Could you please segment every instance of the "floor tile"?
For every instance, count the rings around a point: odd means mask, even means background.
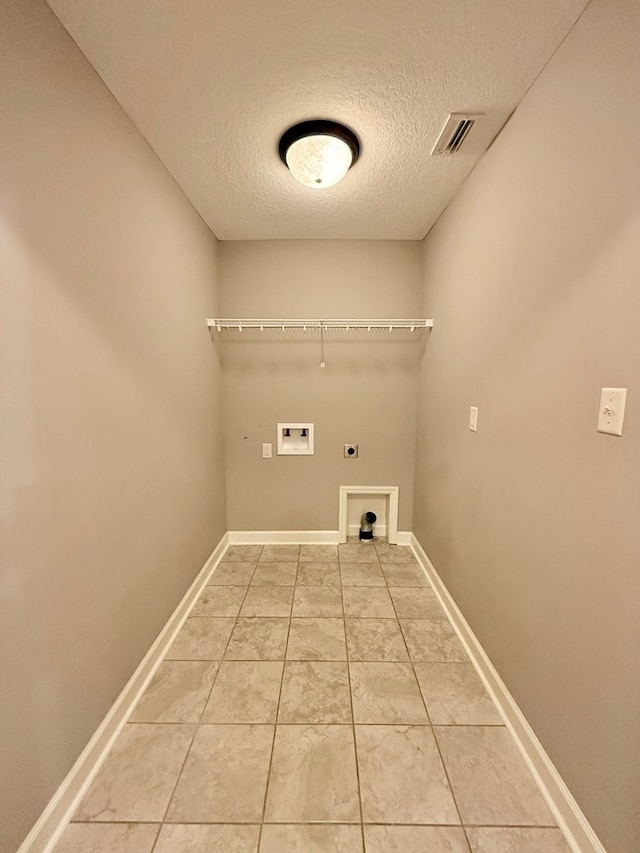
[[[198,729],[167,812],[167,820],[171,822],[218,822],[223,823],[261,821],[274,730],[274,726],[252,725],[204,725]]]
[[[225,656],[226,660],[284,660],[289,623],[288,618],[268,618],[252,617],[238,619],[228,644]]]
[[[442,611],[427,578],[409,549],[380,542],[365,545],[356,539],[339,547],[323,546],[232,546],[217,568],[148,687],[57,846],[54,853],[210,853],[298,853],[363,853],[361,814],[369,853],[571,853],[484,687]],[[266,824],[259,830],[266,796]],[[468,841],[460,825],[460,817],[468,827]]]
[[[124,729],[90,787],[74,816],[73,821],[139,821],[150,822],[162,820],[196,728],[190,725],[128,724]]]
[[[347,618],[345,621],[349,659],[353,661],[407,661],[409,658],[399,623],[396,619],[357,619]]]
[[[257,853],[260,825],[230,825],[166,824],[162,827],[154,853]],[[113,853],[119,853],[116,848]]]
[[[311,821],[356,822],[360,820],[357,778],[352,727],[347,725],[331,726],[278,725],[276,735],[268,791],[265,816],[266,821],[291,823]]]
[[[298,562],[300,551],[300,545],[286,544],[278,544],[276,545],[265,545],[260,556],[260,562],[271,561],[280,562],[278,561],[293,562]]]
[[[290,617],[293,599],[293,587],[268,586],[251,586],[248,591],[240,611],[240,617]]]
[[[337,545],[328,545],[314,544],[312,545],[301,545],[299,560],[301,562],[329,562],[338,563],[338,550]]]
[[[545,802],[507,730],[502,727],[451,726],[434,728],[451,783],[464,823],[491,825],[539,825],[554,826],[555,822]]]
[[[84,823],[86,824],[70,824],[65,830],[60,840],[54,848],[55,853],[114,853],[151,853],[160,825],[156,824],[134,823],[109,824]]]
[[[448,725],[452,724],[465,725],[502,725],[503,721],[483,685],[471,663],[415,663],[415,670],[431,721],[435,725]]]
[[[159,666],[149,685],[131,715],[130,722],[145,723],[195,723],[199,721],[219,666],[218,662],[198,661],[162,661]]]
[[[348,668],[346,662],[308,661],[287,661],[285,668],[278,717],[278,722],[291,724],[306,723],[331,724],[348,723],[352,721]]]
[[[354,722],[359,723],[386,724],[429,724],[428,718],[412,666],[408,663],[352,663],[348,664],[350,669]]]
[[[386,582],[379,565],[377,561],[375,563],[369,562],[348,563],[344,562],[340,564],[341,581],[344,586],[386,586]]]
[[[298,586],[304,585],[319,586],[333,586],[340,585],[340,577],[338,563],[324,562],[314,562],[304,563],[300,562],[298,566],[297,582]]]
[[[378,558],[388,563],[405,563],[418,564],[409,546],[390,545],[389,543],[381,542],[375,542],[375,548]]]
[[[395,612],[387,588],[371,587],[343,587],[343,599],[345,616],[355,618],[395,618]]]
[[[559,829],[532,828],[476,827],[472,827],[467,830],[472,853],[570,853],[570,848]]]
[[[466,842],[464,830],[458,827],[395,826],[364,826],[367,853],[468,853],[469,849]]]
[[[389,586],[430,587],[429,582],[421,567],[416,564],[406,563],[390,563],[381,558],[380,562],[383,573]]]
[[[214,660],[221,659],[234,626],[235,618],[215,618],[189,617],[185,622],[165,657],[168,660]]]
[[[291,586],[295,585],[298,562],[281,562],[264,562],[259,563],[252,580],[253,585],[269,586],[273,585],[282,586]]]
[[[447,618],[432,589],[425,587],[396,587],[390,586],[389,590],[398,618],[430,619],[434,621],[446,621]]]
[[[241,604],[247,591],[247,587],[206,586],[203,593],[195,604],[190,616],[203,617],[234,617],[238,615]]]
[[[263,545],[232,545],[227,550],[223,556],[222,560],[226,562],[229,561],[251,561],[255,559],[256,563],[262,553]]]
[[[407,645],[411,659],[415,662],[444,661],[456,661],[467,662],[468,658],[458,638],[448,622],[444,622],[419,619],[400,619],[400,623]]]
[[[364,822],[459,824],[459,818],[431,729],[427,726],[368,726],[356,726],[356,740]]]
[[[327,617],[343,617],[342,593],[339,587],[323,586],[298,586],[295,591],[293,610],[293,616],[302,617],[322,616]]]
[[[347,562],[351,563],[356,562],[376,562],[378,559],[376,551],[373,543],[367,543],[363,544],[342,544],[338,545],[339,562]]]
[[[346,648],[343,619],[335,618],[292,618],[286,655],[288,660],[346,660]]]
[[[359,826],[333,824],[335,825],[264,825],[259,853],[362,853],[362,833]]]
[[[207,585],[212,586],[245,586],[250,583],[257,565],[257,560],[251,561],[220,562],[208,580]]]
[[[204,723],[249,723],[260,724],[275,723],[283,669],[283,663],[276,661],[224,661],[221,665],[212,691],[202,717]]]

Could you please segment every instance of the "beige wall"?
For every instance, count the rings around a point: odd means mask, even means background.
[[[264,334],[251,336],[246,331],[218,347],[223,357],[228,522],[230,530],[336,530],[338,526],[338,494],[340,485],[399,485],[400,491],[399,529],[411,529],[416,411],[416,390],[419,344],[403,342],[388,333],[350,332],[348,336],[330,335],[325,349],[326,367],[321,370],[318,336],[306,343],[300,337]],[[221,308],[223,316],[313,318],[404,317],[419,316],[421,300],[421,244],[414,242],[272,241],[220,244]],[[276,457],[275,452],[277,422],[314,422],[316,451],[313,457]],[[343,459],[343,443],[359,443],[360,455],[356,461]],[[274,456],[270,461],[261,459],[261,442],[274,442]]]
[[[0,851],[14,851],[48,801],[225,530],[223,468],[215,354],[203,321],[215,309],[216,241],[43,2],[11,0],[0,8],[0,511],[1,515],[0,648]]]
[[[595,0],[531,90],[509,124],[425,242],[425,307],[437,322],[423,361],[417,454],[415,532],[609,852],[631,853],[640,849],[640,347],[639,113],[637,109],[640,29],[637,4],[631,0]],[[624,435],[620,438],[596,433],[600,387],[629,387]],[[479,406],[478,434],[468,430],[469,405]]]

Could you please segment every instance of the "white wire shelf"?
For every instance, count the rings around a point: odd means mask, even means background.
[[[343,330],[347,332],[353,329],[370,331],[375,330],[386,330],[390,332],[400,330],[413,332],[433,327],[433,319],[390,318],[384,319],[290,319],[279,318],[261,319],[236,318],[207,318],[208,327],[219,332],[234,330],[241,332],[245,329],[257,330],[261,331],[279,329],[284,332],[288,329],[293,329],[305,331],[322,330]]]
[[[211,332],[225,333],[234,332],[241,333],[246,330],[259,333],[280,332],[284,334],[292,330],[299,333],[319,332],[320,354],[320,367],[325,369],[325,336],[327,332],[346,334],[355,331],[370,333],[392,333],[398,331],[414,333],[416,341],[420,339],[422,331],[433,326],[433,320],[421,318],[323,319],[294,319],[276,318],[262,319],[240,318],[207,318],[207,324]],[[247,340],[256,338],[250,335]]]

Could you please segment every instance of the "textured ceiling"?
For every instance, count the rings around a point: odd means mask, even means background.
[[[588,0],[320,0],[48,0],[51,7],[218,238],[223,240],[321,238],[378,239],[420,239],[426,234],[585,7]],[[325,118],[349,124],[361,138],[362,156],[341,184],[322,191],[299,186],[279,160],[276,143],[289,125],[310,118]],[[454,157],[430,157],[430,152],[450,111],[485,111],[487,119],[469,134],[469,149]]]

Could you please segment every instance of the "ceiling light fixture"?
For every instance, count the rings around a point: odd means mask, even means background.
[[[360,144],[356,135],[348,128],[335,122],[324,120],[312,120],[297,124],[287,130],[280,139],[279,146],[280,157],[296,179],[305,186],[321,189],[331,187],[343,179],[360,154]]]

